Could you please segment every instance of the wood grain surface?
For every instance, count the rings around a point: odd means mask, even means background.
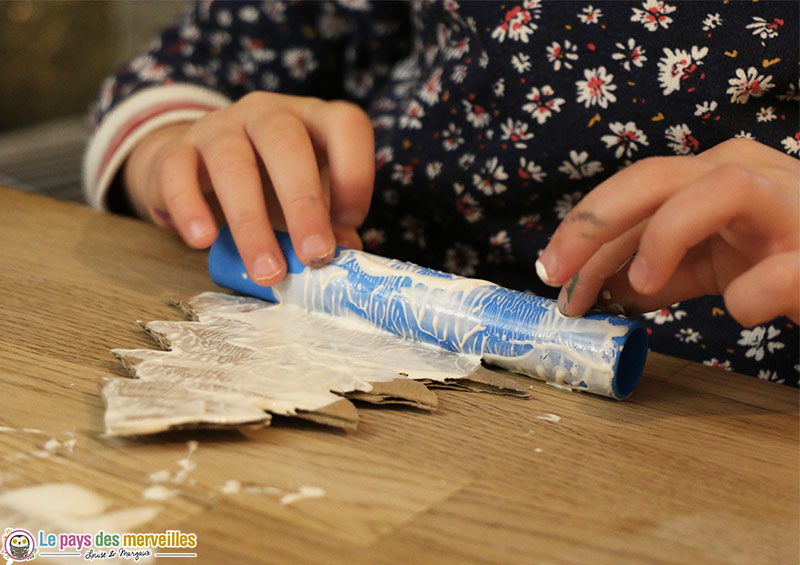
[[[182,319],[167,300],[216,289],[206,273],[206,253],[189,249],[174,236],[144,223],[8,189],[0,191],[0,427],[0,493],[40,483],[74,483],[109,499],[114,509],[156,504],[160,513],[138,531],[159,532],[174,529],[198,534],[197,563],[797,563],[800,556],[798,390],[651,353],[640,387],[628,401],[620,402],[559,390],[535,381],[531,400],[456,391],[438,391],[439,407],[433,414],[413,409],[361,406],[357,432],[333,431],[311,423],[275,418],[272,427],[240,432],[179,432],[135,440],[104,436],[101,379],[127,375],[108,351],[113,347],[152,347],[135,320]],[[198,441],[192,468],[171,498],[155,502],[142,498],[158,470],[178,471],[190,440]],[[282,505],[278,493],[296,492],[303,485],[322,488],[326,495]],[[41,456],[44,442],[76,439],[73,449],[60,448]],[[223,492],[229,480],[243,486],[239,492]]]

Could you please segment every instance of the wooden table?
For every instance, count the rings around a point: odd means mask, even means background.
[[[189,250],[176,237],[144,223],[8,189],[0,189],[0,422],[0,489],[9,490],[42,483],[76,483],[110,500],[114,510],[156,504],[158,515],[137,532],[159,532],[174,529],[198,534],[197,563],[460,562],[543,563],[798,563],[800,546],[797,390],[656,354],[650,356],[642,382],[631,399],[618,403],[535,383],[531,400],[453,391],[440,392],[439,410],[430,414],[411,409],[361,408],[359,430],[349,434],[282,418],[269,428],[242,432],[183,432],[139,439],[105,437],[99,386],[103,377],[126,375],[109,353],[111,347],[153,347],[134,320],[182,319],[166,299],[215,289],[205,270],[206,253]],[[176,496],[156,502],[142,498],[157,470],[177,471],[191,439],[199,442],[187,480],[175,485]],[[282,505],[276,493],[295,492],[302,484],[323,488],[325,496]],[[55,437],[62,446],[43,454],[44,442]],[[244,486],[239,492],[221,492],[231,479]],[[561,421],[536,418],[555,413]],[[75,439],[73,450],[64,448],[69,437]]]

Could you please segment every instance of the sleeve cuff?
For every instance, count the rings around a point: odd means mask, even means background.
[[[172,84],[152,87],[137,92],[109,112],[103,119],[89,141],[83,162],[83,180],[86,199],[93,208],[107,210],[107,193],[118,171],[138,142],[154,130],[176,122],[197,120],[209,112],[229,105],[231,100],[213,90],[189,84]]]

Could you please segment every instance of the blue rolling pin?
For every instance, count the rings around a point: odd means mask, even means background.
[[[338,248],[335,258],[323,268],[308,268],[295,255],[288,233],[276,232],[288,265],[286,279],[271,287],[263,287],[250,280],[227,225],[222,228],[209,256],[210,276],[218,285],[269,301],[296,305],[305,309],[342,317],[358,318],[401,337],[435,345],[451,351],[479,355],[486,363],[567,387],[617,399],[624,399],[633,392],[642,374],[647,354],[647,333],[641,324],[613,316],[594,314],[579,318],[568,318],[559,313],[556,301],[508,289],[486,281],[466,278],[350,249]]]

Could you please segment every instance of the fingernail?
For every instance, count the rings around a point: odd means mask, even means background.
[[[550,274],[555,271],[555,260],[552,256],[546,252],[536,261],[535,266],[536,272],[539,277],[546,285],[555,287],[560,285],[555,283]]]
[[[335,251],[335,243],[333,239],[320,235],[312,235],[303,240],[301,247],[303,255],[313,265],[324,263]]]
[[[253,265],[253,280],[257,282],[273,278],[282,272],[283,268],[283,264],[272,253],[263,253],[256,258]]]
[[[191,220],[188,226],[188,237],[194,241],[198,241],[202,239],[207,236],[209,231],[208,227],[206,223],[199,220]]]
[[[633,261],[629,269],[628,274],[629,282],[634,289],[641,293],[645,293],[648,289],[650,281],[650,271],[645,261],[641,256],[637,256]]]

